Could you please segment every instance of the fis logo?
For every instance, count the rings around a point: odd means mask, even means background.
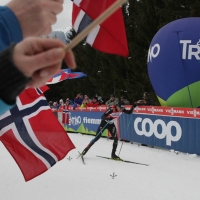
[[[186,60],[185,59],[191,60],[193,57],[197,59],[195,60],[200,60],[200,40],[196,43],[198,44],[193,45],[195,44],[190,44],[193,42],[190,40],[180,40],[180,44],[182,44],[182,59]]]
[[[160,51],[160,45],[159,44],[155,44],[155,45],[151,47],[151,45],[148,52],[148,55],[147,62],[152,62],[152,59],[157,57],[159,55]]]
[[[82,124],[81,123],[81,117],[79,116],[71,117],[70,115],[69,121],[69,125],[73,125],[74,126]]]

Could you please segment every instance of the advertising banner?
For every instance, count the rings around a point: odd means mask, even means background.
[[[188,118],[172,117],[152,115],[140,114],[133,114],[133,115],[128,131],[126,131],[125,125],[122,131],[122,123],[127,117],[123,115],[120,121],[121,134],[121,138],[143,144],[146,144],[150,146],[154,146],[163,148],[168,149],[174,149],[174,150],[192,154],[196,153],[200,155],[200,136],[199,132],[200,128],[200,119]]]
[[[196,154],[200,155],[200,136],[199,132],[200,128],[200,113],[199,109],[186,108],[182,108],[164,107],[141,106],[136,108],[131,116],[124,114],[120,117],[120,126],[121,138],[139,143],[162,148],[167,149],[174,149],[174,150],[192,154]]]
[[[200,109],[196,108],[182,108],[172,107],[150,106],[139,106],[134,109],[133,114],[117,113],[112,113],[116,118],[116,126],[119,138],[122,139],[135,142],[165,149],[172,149],[178,151],[192,154],[196,154],[200,155]],[[96,109],[92,109],[91,111],[87,110],[69,110],[69,125],[64,125],[66,130],[70,132],[77,132],[94,135],[96,134],[96,131],[101,121],[101,117],[104,111]],[[102,135],[107,137],[110,135],[106,129]],[[57,116],[60,116],[58,113]],[[58,117],[60,121],[60,117]]]
[[[70,132],[76,132],[88,134],[93,135],[95,135],[98,127],[101,121],[101,117],[103,113],[104,112],[98,111],[85,112],[79,111],[69,111],[69,124],[67,125],[65,125],[65,129]],[[104,136],[108,136],[108,132],[109,131],[105,130],[102,135]]]

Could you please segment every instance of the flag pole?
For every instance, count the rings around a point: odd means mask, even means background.
[[[72,49],[82,40],[98,25],[102,23],[104,21],[111,15],[123,4],[128,0],[118,0],[114,3],[101,14],[89,25],[79,34],[76,36],[75,37],[70,43],[66,45],[65,51],[67,52],[68,50]]]

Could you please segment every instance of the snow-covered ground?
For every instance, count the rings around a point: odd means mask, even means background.
[[[123,143],[122,149],[120,155],[124,159],[149,164],[149,166],[144,166],[114,161],[96,157],[96,155],[106,156],[110,156],[113,141],[106,138],[101,138],[90,150],[85,157],[86,166],[82,163],[81,159],[76,159],[78,155],[78,151],[82,151],[93,137],[93,136],[72,133],[68,133],[77,148],[69,153],[66,158],[59,162],[49,170],[43,174],[28,182],[25,182],[21,173],[17,165],[2,144],[0,146],[0,196],[0,200],[134,200],[200,200],[200,158],[194,155],[178,154],[168,151],[141,146],[139,148],[137,144]],[[119,142],[118,150],[120,149],[122,142]],[[113,173],[118,176],[112,178]]]

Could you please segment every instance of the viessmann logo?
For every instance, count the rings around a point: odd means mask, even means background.
[[[166,136],[166,145],[171,146],[171,141],[176,142],[181,139],[182,134],[182,130],[180,124],[175,121],[171,121],[166,124],[163,120],[159,119],[155,120],[154,123],[151,119],[147,118],[143,119],[139,117],[135,119],[134,124],[134,128],[137,134],[141,136],[144,135],[147,137],[151,137],[154,134],[156,138],[160,139],[164,139]],[[173,126],[176,130],[176,134],[174,135],[172,135],[172,128]],[[158,126],[161,126],[162,131],[159,134],[158,130]],[[147,131],[147,127],[148,125],[149,129]]]

